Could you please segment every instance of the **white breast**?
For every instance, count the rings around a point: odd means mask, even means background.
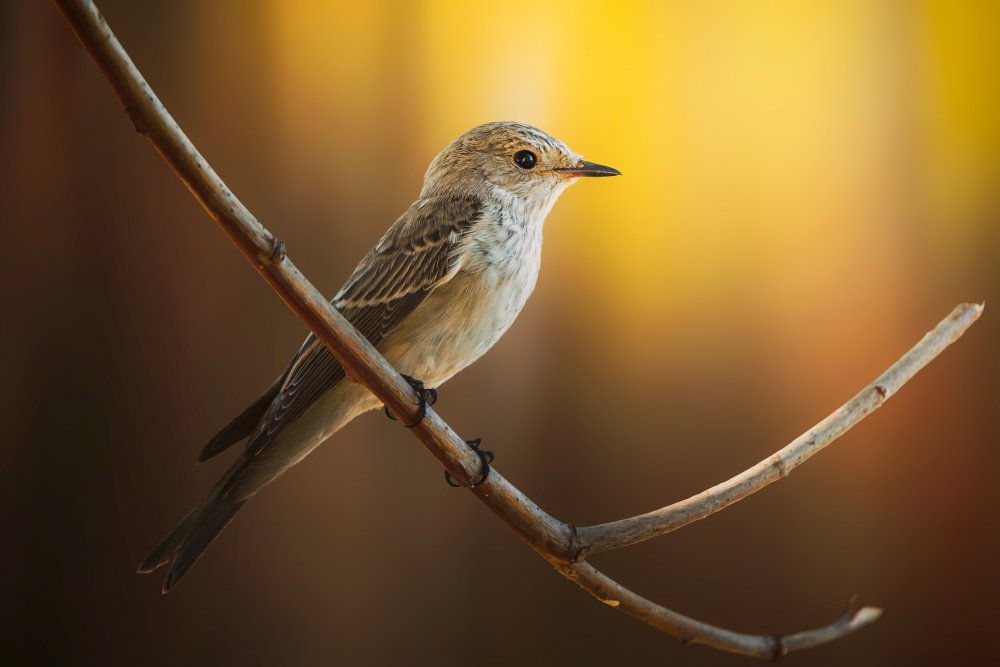
[[[534,288],[539,270],[542,240],[542,219],[547,210],[539,216],[512,217],[506,214],[488,213],[463,243],[461,267],[453,278],[433,291],[423,303],[379,346],[385,356],[403,373],[424,381],[427,386],[437,387],[470,364],[492,347],[514,322]]]

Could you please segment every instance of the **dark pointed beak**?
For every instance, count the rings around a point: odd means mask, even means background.
[[[562,175],[569,177],[604,177],[621,175],[619,171],[611,167],[580,160],[574,167],[554,169],[554,171]]]

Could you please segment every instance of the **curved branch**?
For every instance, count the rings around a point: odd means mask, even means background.
[[[737,633],[691,619],[644,599],[583,561],[587,553],[623,546],[669,531],[720,510],[781,477],[862,419],[971,325],[983,308],[964,304],[872,386],[785,449],[742,474],[691,499],[642,516],[578,530],[548,514],[493,469],[473,493],[558,571],[604,602],[682,640],[761,658],[773,658],[787,652],[809,648],[841,637],[874,621],[881,611],[871,606],[849,611],[829,626],[780,637]],[[287,258],[284,244],[263,227],[227,187],[191,143],[150,88],[90,0],[54,0],[104,74],[140,133],[144,134],[207,211],[291,309],[332,351],[352,380],[369,388],[394,414],[409,422],[416,417],[417,394],[373,347],[336,311]],[[456,480],[467,482],[481,477],[479,456],[431,409],[413,432]]]
[[[582,553],[593,553],[623,547],[671,532],[725,508],[787,475],[794,469],[824,448],[878,408],[904,384],[966,331],[979,317],[983,309],[983,304],[961,304],[884,373],[841,407],[782,449],[745,471],[699,494],[649,513],[598,525],[578,528],[578,543]]]
[[[620,610],[686,643],[694,643],[757,658],[774,660],[788,653],[815,647],[853,633],[878,619],[883,612],[875,607],[856,607],[852,602],[847,610],[835,621],[827,626],[786,635],[756,635],[736,632],[693,619],[645,599],[602,573],[587,563],[577,563],[560,569],[564,575],[592,594],[603,603]]]

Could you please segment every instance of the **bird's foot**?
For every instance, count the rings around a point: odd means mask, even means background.
[[[491,468],[490,463],[495,459],[495,452],[488,450],[481,450],[480,447],[482,441],[481,437],[465,441],[476,453],[479,457],[482,464],[481,473],[477,479],[465,484],[459,482],[452,477],[448,471],[443,472],[448,485],[457,488],[463,487],[472,488],[479,486],[485,482],[490,472]]]
[[[433,388],[426,388],[423,382],[405,374],[401,375],[414,390],[418,397],[418,415],[415,421],[409,424],[401,424],[406,428],[412,428],[421,423],[425,416],[427,407],[435,404],[437,399],[437,390]],[[384,410],[387,417],[393,420],[397,419],[391,412],[387,406],[384,406]]]

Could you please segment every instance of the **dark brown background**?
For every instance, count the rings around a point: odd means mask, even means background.
[[[554,515],[583,525],[644,511],[696,492],[747,467],[803,431],[872,379],[960,301],[986,300],[983,321],[880,411],[788,479],[736,507],[668,537],[594,559],[598,565],[645,595],[701,619],[750,632],[786,632],[830,621],[854,593],[887,611],[875,627],[787,662],[800,665],[987,664],[997,659],[998,464],[1000,130],[996,9],[981,3],[687,3],[514,3],[501,8],[454,3],[105,2],[100,6],[149,80],[209,160],[255,213],[287,242],[293,259],[326,293],[333,293],[363,253],[416,194],[425,165],[453,136],[482,121],[510,118],[536,123],[626,176],[575,187],[550,215],[540,287],[517,325],[489,356],[442,389],[438,410],[462,435],[484,437],[503,473]],[[134,575],[137,562],[222,472],[227,462],[192,465],[201,445],[280,371],[305,332],[139,136],[53,6],[43,2],[7,2],[0,9],[0,209],[4,248],[0,377],[3,435],[3,651],[31,664],[137,664],[738,665],[748,660],[685,646],[601,605],[558,576],[472,498],[443,484],[439,467],[399,426],[375,414],[359,420],[253,501],[173,594],[160,596],[161,578]]]

